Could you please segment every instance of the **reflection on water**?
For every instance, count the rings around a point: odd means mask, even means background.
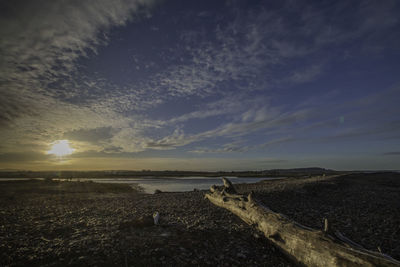
[[[90,181],[101,183],[120,183],[127,184],[138,185],[143,188],[144,192],[149,193],[153,193],[156,189],[160,190],[164,192],[177,192],[192,191],[195,189],[203,190],[204,189],[209,189],[213,185],[222,185],[222,181],[221,177],[181,177],[177,178],[165,177],[159,177],[155,178],[150,177],[146,178],[89,178],[73,179],[71,180]],[[254,183],[263,180],[278,179],[276,178],[270,178],[266,177],[262,178],[246,177],[228,177],[232,183]]]

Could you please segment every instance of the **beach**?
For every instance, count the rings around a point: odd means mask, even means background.
[[[296,266],[277,249],[260,233],[229,212],[213,205],[204,198],[205,191],[171,193],[145,194],[126,185],[114,184],[99,184],[91,182],[29,181],[0,182],[0,266],[76,266],[80,265],[95,266],[155,266],[159,265],[178,266],[186,265],[199,266],[209,265],[228,266]],[[242,193],[254,192],[257,200],[276,212],[281,213],[302,224],[317,229],[322,229],[324,217],[328,219],[332,228],[341,232],[350,239],[368,249],[391,255],[396,259],[400,259],[400,173],[358,173],[341,176],[331,177],[291,178],[238,185],[237,190]],[[151,223],[152,214],[157,211],[160,215],[159,226]]]

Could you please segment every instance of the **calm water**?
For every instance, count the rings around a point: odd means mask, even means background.
[[[221,177],[183,177],[175,178],[169,177],[163,178],[159,177],[155,178],[147,177],[149,178],[91,178],[71,179],[74,180],[87,181],[91,181],[101,183],[120,183],[127,184],[138,185],[143,188],[146,193],[154,193],[155,190],[158,189],[164,192],[177,192],[192,191],[195,189],[203,190],[201,189],[209,189],[213,185],[222,185],[222,181]],[[248,177],[250,178],[242,177],[239,178],[235,177],[228,177],[232,183],[254,183],[263,180],[277,179],[275,178],[260,178]]]

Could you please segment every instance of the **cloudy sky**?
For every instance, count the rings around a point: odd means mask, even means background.
[[[299,1],[131,0],[56,1],[52,0],[7,0],[0,3],[0,169],[63,170],[129,169],[176,170],[252,170],[316,166],[337,169],[400,169],[400,2],[396,0],[374,1],[363,0]],[[59,156],[49,153],[58,140],[66,140],[73,152],[69,155]]]

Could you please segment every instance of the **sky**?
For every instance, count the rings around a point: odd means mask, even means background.
[[[260,170],[280,168],[320,167],[344,170],[400,169],[400,2],[396,0],[275,1],[155,0],[94,0],[90,1],[28,0],[7,0],[0,3],[0,169],[33,170],[202,170],[206,171],[229,170]],[[69,155],[54,155],[54,145],[61,143],[67,146]]]

